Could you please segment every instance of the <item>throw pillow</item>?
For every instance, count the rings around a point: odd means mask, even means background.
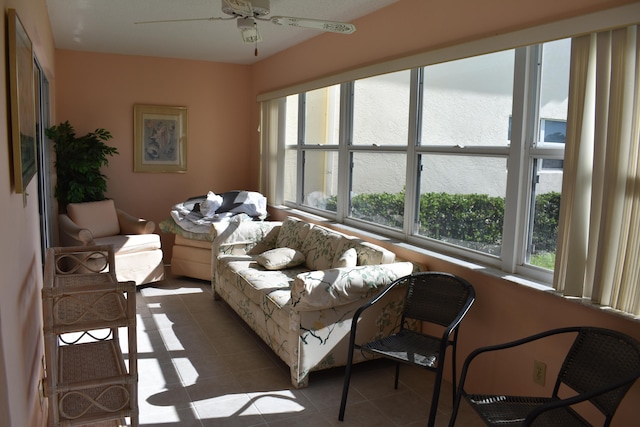
[[[287,217],[280,227],[276,243],[276,247],[280,248],[285,247],[300,250],[304,241],[313,225],[294,217]]]
[[[332,268],[355,267],[357,264],[357,253],[355,248],[351,248],[342,253],[342,254],[334,264]]]
[[[342,240],[342,236],[334,231],[318,225],[315,225],[309,232],[302,245],[301,251],[305,256],[305,266],[311,270],[323,270],[331,268],[338,248]]]
[[[256,257],[256,262],[267,270],[277,270],[294,267],[302,264],[305,260],[304,254],[294,249],[284,247],[286,248],[277,248],[264,252]]]

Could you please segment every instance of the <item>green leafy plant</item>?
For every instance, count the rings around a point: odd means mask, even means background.
[[[45,135],[53,141],[56,158],[55,164],[57,179],[55,195],[62,211],[68,203],[75,203],[104,200],[107,187],[107,177],[101,173],[101,168],[108,165],[108,157],[119,153],[115,147],[108,146],[105,142],[111,139],[112,135],[102,127],[81,137],[76,136],[74,128],[66,121],[57,126],[53,126],[45,130]]]
[[[483,194],[451,194],[443,193],[424,193],[420,195],[419,221],[420,227],[418,234],[454,243],[467,247],[498,255],[501,247],[505,202],[503,197],[494,197]],[[534,252],[531,257],[531,263],[549,269],[554,269],[561,195],[557,191],[537,195],[535,203],[535,225],[532,236],[532,240]],[[351,203],[351,216],[360,219],[395,228],[403,228],[405,191],[394,193],[367,193],[354,196]],[[325,201],[327,211],[337,211],[337,196],[330,196]]]

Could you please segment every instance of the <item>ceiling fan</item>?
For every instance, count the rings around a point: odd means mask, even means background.
[[[208,21],[237,19],[237,27],[240,31],[242,40],[245,44],[256,44],[263,41],[257,26],[257,21],[264,21],[283,26],[289,26],[343,34],[352,34],[355,30],[355,26],[350,23],[294,17],[282,16],[275,16],[269,17],[270,11],[270,0],[222,0],[222,12],[230,16],[224,17],[216,17],[161,20],[134,22],[138,24],[177,22]],[[257,46],[254,53],[257,57]]]

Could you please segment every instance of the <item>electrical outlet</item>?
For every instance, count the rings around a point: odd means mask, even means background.
[[[546,363],[536,360],[534,360],[533,373],[533,379],[534,383],[544,386],[545,385],[546,369]]]

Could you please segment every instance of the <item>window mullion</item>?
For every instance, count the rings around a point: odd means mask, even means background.
[[[508,175],[505,204],[505,215],[503,233],[502,256],[502,269],[507,272],[514,273],[519,265],[523,264],[526,250],[529,199],[531,185],[529,181],[530,171],[529,152],[534,137],[537,112],[536,108],[540,75],[539,71],[540,55],[539,45],[515,49],[515,63],[510,154],[508,160]]]
[[[422,122],[423,76],[422,68],[413,68],[411,73],[410,99],[408,124],[407,161],[405,193],[404,225],[403,229],[405,236],[410,236],[415,233],[417,226],[416,222],[417,212],[419,208],[419,188],[418,181],[419,177],[418,168],[419,160],[416,154],[416,148],[420,142],[421,127]]]
[[[297,159],[297,179],[298,185],[296,193],[296,205],[299,206],[303,204],[304,182],[304,152],[303,147],[305,143],[306,121],[306,94],[302,92],[299,96],[298,118]]]
[[[351,169],[350,160],[351,156],[349,150],[352,144],[353,132],[353,110],[354,82],[348,82],[341,85],[340,105],[339,164],[337,210],[336,214],[338,222],[342,222],[349,216],[349,198],[351,183]]]

